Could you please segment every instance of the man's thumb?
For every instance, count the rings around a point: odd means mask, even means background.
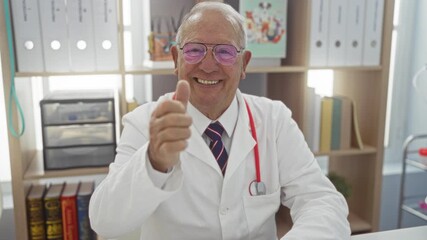
[[[188,82],[185,80],[179,80],[176,88],[174,99],[179,101],[184,104],[185,108],[186,107],[190,97],[190,88]]]

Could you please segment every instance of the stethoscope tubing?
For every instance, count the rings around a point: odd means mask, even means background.
[[[255,162],[256,174],[256,182],[261,182],[260,164],[259,153],[257,137],[257,135],[254,120],[249,105],[245,99],[245,103],[247,110],[247,111],[249,118],[250,125],[252,136],[255,141],[254,151],[255,159],[254,157]]]

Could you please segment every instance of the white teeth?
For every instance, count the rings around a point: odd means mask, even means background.
[[[213,85],[218,83],[220,81],[205,80],[201,79],[197,79],[197,82],[205,85]]]

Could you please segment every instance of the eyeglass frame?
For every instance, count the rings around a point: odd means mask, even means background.
[[[222,65],[226,66],[230,66],[234,64],[236,62],[238,55],[242,53],[245,48],[243,47],[240,48],[240,50],[235,46],[232,44],[227,44],[223,43],[217,44],[208,44],[200,42],[188,42],[182,45],[178,44],[177,45],[179,50],[183,51],[184,47],[188,44],[199,44],[204,46],[206,50],[202,58],[198,61],[194,63],[190,63],[186,61],[186,63],[191,64],[196,64],[201,62],[206,56],[209,48],[210,48],[214,57],[216,62]],[[236,57],[233,62],[234,63],[229,64],[229,65],[221,63],[217,58],[214,50],[218,45],[223,45],[230,46],[234,47],[237,53]]]

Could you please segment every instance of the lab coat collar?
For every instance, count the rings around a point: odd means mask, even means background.
[[[225,182],[233,174],[241,163],[246,157],[249,152],[252,151],[255,145],[255,141],[251,134],[249,120],[246,108],[243,97],[240,91],[238,89],[236,93],[239,106],[238,111],[238,118],[231,146],[225,177]],[[200,135],[189,138],[189,146],[186,150],[186,152],[194,156],[213,168],[220,175],[222,175],[217,163],[212,154],[205,154],[210,152],[209,146],[205,143]],[[198,133],[197,129],[192,125],[191,128],[192,133]],[[258,125],[257,122],[255,119],[255,124]]]
[[[202,136],[209,125],[214,122],[219,121],[223,127],[225,131],[224,132],[227,136],[231,138],[235,128],[237,122],[238,114],[238,106],[237,97],[235,97],[232,102],[228,109],[216,120],[212,120],[207,117],[197,109],[189,102],[187,106],[187,111],[189,115],[193,117],[193,124],[196,129],[198,134]]]

